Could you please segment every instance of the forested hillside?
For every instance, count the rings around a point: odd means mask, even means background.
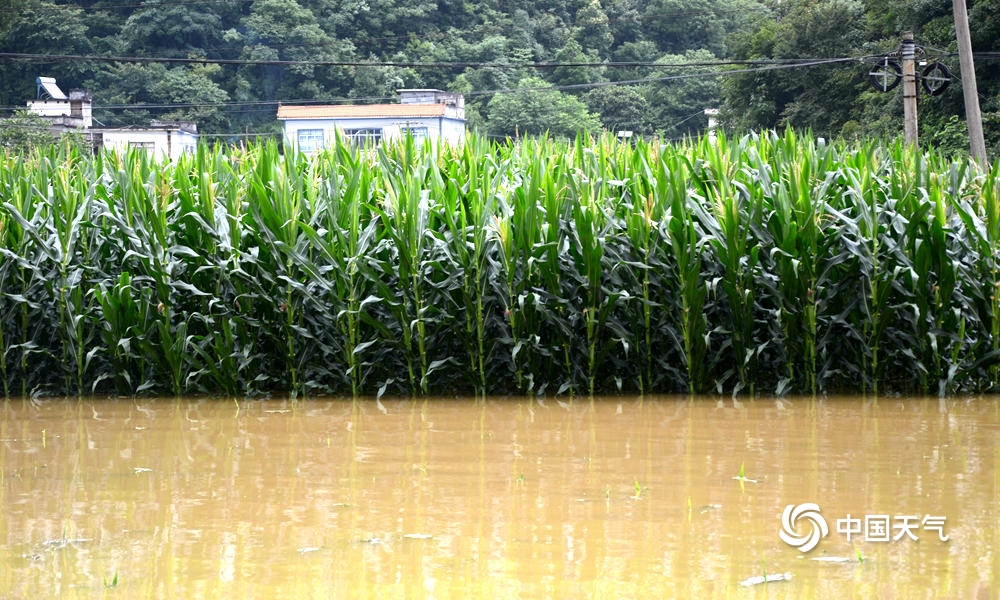
[[[733,133],[760,128],[803,127],[827,137],[896,136],[902,129],[900,92],[880,93],[868,86],[869,59],[898,49],[901,31],[912,30],[927,59],[946,63],[957,79],[943,95],[921,99],[921,141],[948,149],[964,149],[963,108],[951,4],[946,0],[541,0],[146,0],[55,1],[3,0],[0,9],[0,105],[7,113],[34,96],[37,75],[55,76],[63,88],[84,87],[93,93],[96,119],[109,126],[143,123],[152,118],[193,120],[207,134],[275,134],[276,102],[385,102],[401,87],[433,87],[467,93],[470,124],[486,134],[501,136],[544,131],[567,136],[580,127],[630,130],[674,139],[705,130],[704,108],[720,107],[723,125]],[[1000,53],[1000,10],[1000,0],[968,0],[988,145],[995,153],[1000,137]],[[74,58],[37,58],[39,54]]]

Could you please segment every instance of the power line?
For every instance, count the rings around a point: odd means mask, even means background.
[[[840,65],[865,61],[876,57],[877,56],[845,57],[825,59],[812,59],[805,62],[770,64],[752,68],[706,71],[640,79],[562,85],[504,88],[464,92],[464,96],[481,96],[511,93],[554,90],[558,91],[586,89],[604,87],[634,85],[699,78],[726,76],[828,65]],[[167,109],[229,107],[252,107],[237,112],[242,113],[267,111],[280,104],[297,103],[318,103],[331,104],[329,100],[290,101],[246,101],[167,104],[149,104],[94,106],[94,112],[117,110],[149,110],[155,108]],[[227,137],[234,138],[252,136],[278,136],[280,132],[264,131],[200,134],[207,137]],[[387,99],[382,97],[341,98],[340,103]]]
[[[827,65],[831,65],[860,62],[873,58],[873,56],[829,58],[825,59],[802,59],[802,61],[770,63],[764,60],[762,66],[737,69],[707,71],[625,80],[558,85],[488,89],[463,92],[464,96],[480,96],[510,93],[552,90],[561,91],[623,86],[701,78],[726,76]],[[94,106],[94,110],[167,110],[221,107],[246,108],[245,113],[267,110],[280,104],[341,104],[387,100],[392,97],[378,96],[364,97],[296,100],[225,101],[219,102],[164,103],[148,104],[111,104]],[[751,61],[728,62],[690,63],[672,65],[658,64],[659,67],[675,67],[704,66],[712,67],[742,64],[756,64]],[[23,107],[13,107],[0,107],[12,111]],[[569,65],[576,63],[559,63]]]
[[[514,69],[523,68],[544,69],[567,68],[622,68],[633,67],[668,68],[709,67],[764,64],[781,65],[811,64],[818,60],[849,60],[845,59],[818,59],[812,58],[709,61],[677,63],[666,63],[655,61],[607,61],[603,62],[583,61],[556,62],[552,61],[526,62],[490,61],[359,61],[301,60],[264,60],[185,57],[153,57],[65,54],[47,54],[0,52],[0,60],[35,62],[64,62],[73,61],[115,63],[155,63],[211,65],[264,66],[358,67],[441,68],[503,68]]]
[[[520,88],[507,88],[491,90],[464,92],[464,96],[488,95],[500,93],[509,93],[521,91],[572,90],[624,85],[635,85],[647,83],[671,81],[703,77],[715,77],[807,67],[838,64],[863,61],[874,56],[852,57],[825,59],[815,59],[804,62],[777,64],[772,64],[753,68],[711,71],[639,79],[550,86],[543,86]]]

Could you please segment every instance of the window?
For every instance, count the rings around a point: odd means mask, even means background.
[[[344,135],[353,146],[364,147],[377,147],[382,141],[382,128],[351,128],[343,130]]]
[[[410,135],[416,142],[420,142],[427,137],[428,131],[428,127],[402,127],[401,132],[404,137]]]
[[[128,141],[128,147],[133,148],[142,149],[151,152],[155,150],[155,142]]]
[[[299,151],[308,154],[312,154],[317,152],[323,148],[324,144],[324,133],[322,129],[303,129],[297,131],[297,143]]]

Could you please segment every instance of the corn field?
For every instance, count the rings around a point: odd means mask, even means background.
[[[280,155],[275,145],[223,150],[203,148],[174,162],[156,162],[142,150],[89,156],[59,148],[32,155],[0,155],[0,373],[4,397],[58,394],[366,395],[674,393],[763,394],[850,392],[966,393],[995,391],[1000,383],[1000,172],[896,146],[830,146],[791,132],[674,144],[623,144],[611,138],[565,142],[537,138],[499,145],[472,136],[460,149],[406,141],[363,152],[344,145],[316,156]]]

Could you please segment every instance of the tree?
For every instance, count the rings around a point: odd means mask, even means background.
[[[314,13],[294,0],[254,0],[249,14],[242,23],[245,29],[243,58],[258,61],[331,61],[354,59],[354,46],[350,42],[335,39],[321,27]],[[257,99],[271,100],[277,98],[299,99],[323,97],[332,89],[339,89],[345,93],[350,76],[346,69],[321,67],[305,64],[296,64],[287,66],[263,65],[256,67],[242,67],[241,75],[257,83]]]
[[[144,64],[117,64],[106,67],[98,77],[87,83],[94,96],[95,112],[100,111],[100,105],[117,105],[146,104],[159,106],[177,104],[177,108],[170,108],[156,113],[155,117],[167,121],[190,121],[195,123],[201,131],[215,133],[229,131],[229,119],[224,105],[231,97],[212,79],[220,74],[221,67],[217,65],[195,65],[168,67],[159,63]],[[113,125],[134,124],[146,125],[154,116],[148,109],[139,109],[99,115]]]
[[[654,130],[649,118],[650,110],[649,104],[637,88],[629,86],[604,86],[590,90],[582,98],[592,112],[598,115],[605,129],[614,132],[625,130],[634,132],[638,134],[652,134]]]
[[[26,3],[26,0],[7,0],[0,9],[0,40],[4,37],[15,18]]]
[[[0,120],[0,148],[5,148],[15,153],[27,152],[33,149],[53,144],[55,139],[53,134],[49,129],[49,121],[25,109],[15,111],[12,117]]]
[[[614,39],[610,26],[608,17],[603,10],[598,0],[591,0],[587,5],[577,11],[575,23],[577,30],[575,36],[583,48],[596,52],[600,56],[607,56]]]
[[[560,66],[554,68],[550,76],[550,81],[557,86],[587,84],[600,80],[602,69],[583,66]],[[574,63],[597,62],[596,57],[585,54],[579,42],[575,39],[570,39],[566,44],[554,57],[556,63]]]
[[[572,137],[581,132],[600,130],[600,122],[597,116],[590,113],[584,103],[574,97],[564,94],[553,88],[551,84],[537,77],[528,77],[519,81],[515,92],[495,95],[487,106],[488,120],[488,130],[491,134],[510,137],[529,134],[540,135],[545,133],[557,137]]]
[[[205,56],[207,50],[218,46],[221,41],[222,21],[219,15],[213,11],[215,5],[200,5],[188,3],[173,4],[156,2],[147,4],[133,14],[126,22],[122,32],[128,52],[176,57],[193,53]]]
[[[398,89],[422,87],[419,75],[413,69],[391,66],[372,66],[359,67],[355,68],[354,84],[349,93],[350,97],[362,102],[383,103],[390,101]],[[405,56],[395,56],[394,61],[405,62]],[[373,62],[379,59],[372,57]]]
[[[680,69],[658,69],[656,73],[664,76],[679,75],[683,78],[651,82],[645,86],[645,97],[651,109],[650,120],[654,129],[670,138],[677,138],[697,135],[707,128],[707,118],[703,111],[708,108],[716,108],[720,105],[721,83],[719,78],[706,72],[716,70],[705,67]],[[655,61],[661,65],[683,65],[687,63],[698,63],[715,61],[715,57],[707,50],[690,51],[683,55],[666,55]]]
[[[721,56],[725,54],[725,24],[716,11],[719,3],[712,0],[655,0],[647,6],[644,20],[646,37],[656,42],[661,50],[669,53],[680,54],[687,50],[706,48],[715,54]]]
[[[642,23],[643,17],[641,10],[644,4],[644,0],[605,0],[603,4],[604,11],[608,19],[613,39],[612,48],[616,48],[626,43],[642,41]]]
[[[723,86],[723,118],[729,127],[738,130],[791,126],[802,129],[811,128],[816,135],[830,137],[837,135],[845,123],[855,118],[855,102],[867,86],[867,73],[854,64],[839,63],[763,71],[758,70],[728,77]],[[812,0],[794,0],[781,3],[782,13],[760,18],[755,31],[734,37],[733,54],[737,59],[806,59],[846,57],[857,53],[855,49],[863,45],[864,12],[861,3],[853,0],[831,0],[823,2]]]
[[[37,2],[25,6],[17,14],[4,38],[0,40],[0,51],[7,52],[49,54],[89,54],[91,47],[81,10],[77,7],[46,2]],[[0,105],[23,105],[26,100],[35,96],[35,81],[38,76],[55,77],[63,87],[78,87],[80,82],[94,70],[94,64],[81,61],[65,61],[40,65],[34,62],[4,61],[0,63]]]

